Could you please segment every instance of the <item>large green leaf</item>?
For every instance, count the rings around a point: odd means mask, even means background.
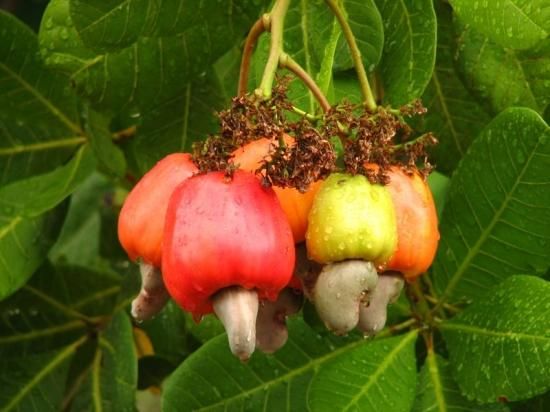
[[[44,354],[27,356],[23,358],[1,358],[0,363],[0,407],[3,412],[14,411],[33,411],[38,410],[48,412],[56,412],[60,410],[64,392],[64,383],[66,379],[69,363],[78,347],[82,345],[87,338],[84,337],[57,351]]]
[[[479,32],[457,21],[455,25],[456,30],[460,37],[457,54],[459,68],[462,72],[468,87],[481,99],[486,99],[493,110],[497,112],[511,106],[524,106],[529,107],[542,113],[550,101],[550,39],[546,41],[538,49],[520,52],[505,48],[493,42]]]
[[[403,105],[421,96],[431,77],[434,68],[436,49],[436,18],[432,0],[404,0],[400,1],[388,0],[375,0],[384,22],[384,46],[380,69],[384,93],[384,100],[394,106]]]
[[[384,33],[381,16],[373,0],[362,1],[354,0],[342,0],[338,3],[349,24],[358,45],[365,68],[372,72],[379,62],[381,57],[384,39]],[[314,1],[310,1],[314,7],[310,13],[312,26],[311,35],[314,50],[320,62],[323,58],[323,54],[327,40],[331,35],[333,26],[337,26],[338,40],[335,52],[333,68],[336,72],[353,68],[353,64],[347,43],[337,21],[327,6],[321,3],[317,6]]]
[[[428,351],[426,361],[420,372],[417,396],[412,412],[498,412],[510,411],[508,407],[500,404],[492,405],[481,405],[468,399],[460,393],[459,389],[451,374],[451,369],[447,360],[436,354],[432,351]]]
[[[29,218],[17,213],[13,214],[13,209],[7,210],[0,209],[0,274],[0,301],[20,288],[41,264],[46,257],[49,250],[59,233],[66,211],[66,205],[62,204],[58,208],[35,217]]]
[[[71,410],[75,411],[116,412],[134,411],[135,401],[135,394],[137,387],[137,358],[134,346],[132,327],[130,319],[125,313],[120,311],[112,319],[105,330],[98,334],[98,343],[89,373],[73,402]]]
[[[439,217],[441,217],[443,212],[449,189],[450,183],[450,179],[444,175],[434,170],[428,177],[427,182],[429,186],[433,196],[437,211]]]
[[[535,112],[524,108],[511,108],[496,117],[473,143],[454,174],[440,227],[441,237],[439,248],[434,265],[434,282],[437,290],[443,293],[443,299],[475,299],[483,295],[484,291],[508,276],[519,273],[545,273],[550,263],[550,181],[548,172],[550,165],[550,129]]]
[[[219,124],[215,112],[222,109],[225,101],[219,81],[213,73],[209,71],[194,82],[188,82],[181,94],[160,103],[155,107],[139,115],[141,119],[141,124],[138,128],[136,136],[131,143],[132,154],[138,166],[141,173],[145,173],[160,159],[170,153],[180,151],[190,151],[193,142],[205,139],[208,135],[217,131]]]
[[[133,110],[142,111],[183,95],[188,82],[209,70],[214,62],[231,48],[246,32],[252,22],[259,14],[262,5],[249,2],[244,5],[228,4],[227,9],[208,2],[187,2],[190,4],[164,2],[152,16],[151,23],[158,28],[149,33],[152,37],[139,36],[124,48],[90,54],[72,24],[71,15],[76,18],[74,4],[67,8],[67,0],[55,0],[48,10],[46,22],[41,29],[41,47],[47,63],[70,74],[78,93],[89,99],[97,110],[103,112],[108,111],[117,113],[123,110]],[[91,17],[91,21],[99,20],[101,24],[92,27],[114,32],[113,37],[92,36],[95,40],[110,39],[116,41],[122,29],[116,13],[101,15],[103,9],[98,8],[99,16]],[[79,6],[86,8],[85,14],[94,8],[87,7],[88,2],[79,2]],[[59,20],[65,21],[61,29],[54,25]],[[172,30],[169,26],[175,24]]]
[[[56,349],[86,333],[89,324],[96,322],[98,317],[108,315],[112,312],[120,286],[118,279],[107,273],[71,266],[54,267],[47,264],[42,266],[32,278],[28,284],[10,298],[0,304],[0,357],[19,356]]]
[[[527,399],[550,389],[550,381],[548,373],[550,364],[550,283],[542,279],[529,276],[513,276],[503,282],[450,321],[443,322],[440,327],[448,345],[453,373],[463,393],[482,402],[494,402],[499,399],[516,400]]]
[[[407,334],[377,341],[363,345],[349,351],[323,366],[313,379],[308,394],[308,402],[313,411],[345,411],[368,410],[379,411],[386,410],[394,412],[406,412],[410,411],[414,398],[416,383],[416,371],[415,344],[417,333],[413,331]],[[399,393],[398,398],[393,395]]]
[[[46,171],[66,160],[76,147],[85,141],[78,120],[75,97],[66,78],[48,71],[40,60],[36,37],[32,31],[10,15],[0,11],[0,84],[0,160],[0,184],[30,176]]]
[[[416,128],[421,132],[433,132],[440,142],[432,150],[433,158],[438,170],[447,173],[453,172],[470,144],[490,119],[485,111],[464,86],[454,67],[454,51],[455,35],[452,20],[450,7],[440,2],[436,2],[436,8],[438,20],[438,31],[436,65],[431,79],[422,97],[423,104],[428,110],[427,114],[418,118]]]
[[[46,212],[59,204],[75,190],[77,186],[85,180],[95,169],[95,159],[89,147],[86,145],[81,147],[67,164],[51,172],[15,182],[0,188],[0,208],[10,215],[25,217],[35,217]]]
[[[290,319],[289,324],[289,339],[284,347],[271,356],[255,353],[249,362],[245,364],[239,362],[229,351],[226,335],[219,336],[209,341],[183,362],[166,383],[163,395],[163,410],[167,412],[180,410],[183,404],[190,410],[218,410],[244,408],[251,410],[309,410],[308,401],[308,392],[312,387],[314,377],[334,361],[345,358],[360,347],[365,347],[366,352],[371,343],[358,337],[339,338],[329,335],[324,337],[318,334],[300,319]],[[391,396],[392,391],[390,382],[386,396]]]
[[[466,22],[490,38],[504,47],[510,47],[514,49],[527,49],[532,47],[550,34],[550,3],[546,0],[450,0],[455,12]]]
[[[314,46],[312,39],[314,31],[312,15],[322,5],[316,4],[309,0],[292,1],[285,18],[284,37],[284,50],[312,76],[319,71],[320,63],[318,57],[313,50]],[[253,90],[259,86],[269,53],[270,41],[269,35],[264,35],[259,40],[252,61],[249,83],[249,89]],[[293,104],[304,110],[314,113],[316,106],[314,97],[298,78],[289,84],[288,96]],[[282,73],[289,74],[283,71]]]
[[[102,52],[115,50],[127,47],[138,40],[139,36],[166,36],[178,34],[204,26],[209,30],[204,33],[208,36],[200,45],[204,48],[212,47],[217,39],[223,36],[235,39],[244,34],[253,21],[260,16],[264,1],[254,1],[250,0],[220,4],[208,2],[199,2],[190,0],[175,2],[164,1],[151,3],[145,0],[119,0],[107,3],[101,0],[70,0],[70,11],[79,35],[86,46]]]

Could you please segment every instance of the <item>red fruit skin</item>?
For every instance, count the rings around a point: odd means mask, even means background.
[[[225,287],[236,285],[249,289],[257,289],[260,298],[275,300],[281,289],[287,285],[292,275],[295,261],[295,251],[291,229],[272,189],[263,187],[258,179],[249,172],[235,171],[232,181],[227,181],[223,172],[211,172],[188,179],[176,188],[169,202],[164,235],[163,276],[167,291],[179,305],[197,317],[212,312],[211,296]]]
[[[416,172],[411,177],[399,168],[392,167],[389,174],[390,182],[386,187],[390,193],[394,204],[397,221],[398,242],[396,251],[388,263],[386,269],[401,272],[408,281],[412,281],[427,270],[433,262],[437,249],[439,237],[437,214],[431,190],[423,178]]]
[[[140,258],[145,262],[151,264],[156,267],[160,267],[162,258],[162,241],[166,211],[169,199],[177,185],[190,177],[198,171],[189,154],[183,153],[176,153],[167,156],[161,160],[141,178],[126,198],[120,213],[118,223],[118,237],[122,246],[132,261]]]

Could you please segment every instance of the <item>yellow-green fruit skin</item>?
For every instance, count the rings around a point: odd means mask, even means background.
[[[306,235],[306,244],[309,257],[319,263],[325,264],[350,259],[360,259],[371,261],[380,266],[392,257],[397,245],[397,235],[396,218],[391,196],[384,186],[370,183],[367,178],[361,175],[352,176],[347,174],[333,173],[325,180],[315,198],[309,217],[308,229]]]

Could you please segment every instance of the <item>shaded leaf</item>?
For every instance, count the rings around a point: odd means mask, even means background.
[[[28,356],[9,360],[3,357],[0,361],[0,408],[6,412],[14,410],[24,411],[31,410],[36,410],[37,405],[40,405],[40,411],[48,411],[55,412],[60,410],[64,387],[60,382],[65,382],[67,374],[69,362],[78,347],[84,343],[87,338],[82,338],[58,351],[45,354]]]
[[[344,100],[356,104],[362,103],[362,98],[359,83],[356,75],[354,71],[347,71],[347,72],[334,73],[334,87],[335,101],[339,102]]]
[[[0,357],[26,356],[30,353],[37,353],[59,348],[87,332],[89,326],[97,321],[97,317],[109,315],[113,310],[120,287],[118,279],[107,273],[69,266],[53,267],[45,263],[37,272],[28,284],[10,298],[0,304]]]
[[[74,150],[85,141],[78,120],[75,96],[69,87],[67,79],[62,76],[52,73],[44,67],[38,54],[38,48],[35,34],[12,16],[0,11],[0,88],[0,163],[0,184],[30,176],[47,171],[65,161]]]
[[[527,399],[550,389],[549,371],[550,367],[550,293],[550,283],[539,278],[528,276],[513,276],[503,282],[450,321],[443,322],[440,327],[448,345],[453,373],[463,393],[481,402],[494,402],[499,399],[516,400]]]
[[[193,141],[202,140],[218,129],[219,125],[215,112],[222,109],[225,101],[219,81],[213,73],[209,71],[194,82],[188,82],[181,94],[165,101],[140,115],[142,124],[138,127],[137,134],[130,144],[131,154],[139,167],[140,172],[144,173],[163,157],[172,152],[191,151]]]
[[[84,124],[84,128],[88,137],[92,149],[102,168],[115,177],[120,177],[124,176],[126,169],[126,162],[123,151],[113,143],[112,136],[109,127],[109,119],[105,116],[86,107],[83,109],[85,119]]]
[[[98,335],[98,343],[89,374],[73,402],[71,410],[78,411],[111,411],[115,412],[124,411],[135,411],[135,393],[137,389],[137,358],[135,349],[133,345],[133,334],[130,320],[124,312],[119,311],[114,316],[106,329]]]
[[[430,174],[427,181],[433,196],[437,211],[439,217],[441,218],[444,207],[446,202],[450,184],[450,179],[444,175],[436,171]]]
[[[467,85],[479,98],[487,100],[493,111],[498,112],[510,106],[526,106],[542,113],[550,100],[550,40],[546,41],[541,47],[535,50],[522,52],[511,50],[498,45],[470,27],[465,26],[457,20],[456,29],[460,36],[457,48],[457,63],[464,76]]]
[[[421,96],[431,77],[434,68],[436,49],[436,18],[432,0],[405,0],[401,1],[385,0],[375,0],[384,23],[384,46],[380,69],[385,101],[396,107],[403,105]]]
[[[237,2],[219,3],[187,1],[183,2],[163,2],[151,3],[145,0],[119,0],[107,3],[100,0],[70,0],[70,7],[71,17],[85,45],[99,51],[112,51],[130,46],[142,36],[154,37],[175,35],[191,30],[198,30],[202,25],[208,28],[206,43],[202,42],[200,52],[209,47],[215,47],[215,42],[223,36],[234,39],[244,34],[246,30],[260,15],[264,1],[255,1],[249,0]]]
[[[0,188],[0,208],[13,216],[30,217],[35,217],[46,212],[59,204],[75,190],[95,169],[95,159],[88,146],[82,146],[67,164],[51,172],[15,182]]]
[[[101,217],[99,208],[102,206],[105,195],[111,189],[111,185],[107,178],[96,172],[84,181],[71,196],[69,210],[59,237],[49,253],[49,257],[53,262],[60,261],[70,264],[91,267],[97,263],[99,251]]]
[[[331,335],[324,337],[318,334],[299,318],[289,319],[289,339],[285,346],[274,354],[269,356],[256,352],[248,363],[243,364],[230,353],[226,335],[219,336],[209,341],[185,360],[166,382],[163,393],[163,407],[166,412],[181,410],[181,404],[192,410],[217,410],[243,408],[254,410],[260,409],[281,411],[290,410],[308,410],[307,395],[314,376],[333,360],[339,358],[344,359],[348,353],[356,348],[370,345],[370,343],[358,337],[339,338]]]
[[[545,0],[485,0],[481,1],[475,0],[450,0],[454,10],[463,20],[502,46],[517,49],[527,49],[534,46],[543,39],[547,38],[550,32],[550,4]]]
[[[524,108],[511,108],[496,117],[473,143],[454,174],[440,227],[441,237],[439,248],[433,267],[434,274],[433,279],[437,290],[443,293],[443,299],[476,299],[496,283],[511,275],[519,273],[545,273],[550,263],[550,216],[548,209],[550,204],[549,177],[548,172],[550,165],[550,129],[535,112]]]
[[[194,349],[193,340],[188,334],[187,325],[187,317],[183,311],[171,299],[159,314],[152,319],[144,322],[140,326],[147,334],[152,344],[155,354],[171,362],[174,366],[179,365],[188,354]]]
[[[479,104],[465,87],[459,77],[454,65],[454,49],[455,37],[450,8],[441,2],[435,2],[438,20],[438,37],[436,63],[432,77],[422,97],[422,102],[428,110],[427,114],[416,118],[416,129],[422,133],[432,131],[440,142],[431,151],[438,170],[447,173],[453,171],[473,140],[491,119],[483,107]]]
[[[460,393],[458,386],[452,377],[449,362],[445,359],[429,350],[425,363],[420,371],[418,388],[417,389],[417,397],[413,407],[412,412],[475,412],[489,411],[494,412],[500,411],[504,412],[510,410],[507,406],[498,404],[494,405],[481,405],[473,401],[469,400]]]
[[[13,214],[11,210],[0,210],[0,274],[0,300],[4,299],[23,286],[28,279],[40,265],[46,257],[48,252],[58,235],[67,209],[67,204],[63,204],[53,210],[32,218],[27,218],[20,214]]]
[[[417,333],[413,332],[391,338],[384,339],[356,347],[326,364],[314,377],[308,393],[308,403],[314,411],[389,410],[393,412],[406,412],[410,411],[414,397],[416,383],[415,344]],[[393,395],[399,393],[398,397]]]

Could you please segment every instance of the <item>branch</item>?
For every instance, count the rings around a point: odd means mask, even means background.
[[[266,14],[256,21],[252,27],[248,35],[244,46],[240,68],[238,88],[238,95],[241,96],[246,94],[248,82],[251,58],[254,49],[260,35],[270,28],[270,17]]]
[[[319,103],[321,107],[325,113],[329,111],[331,106],[327,99],[316,83],[306,71],[295,61],[289,55],[285,53],[281,53],[279,62],[280,66],[289,70],[302,80],[304,84],[308,87],[315,97]]]

